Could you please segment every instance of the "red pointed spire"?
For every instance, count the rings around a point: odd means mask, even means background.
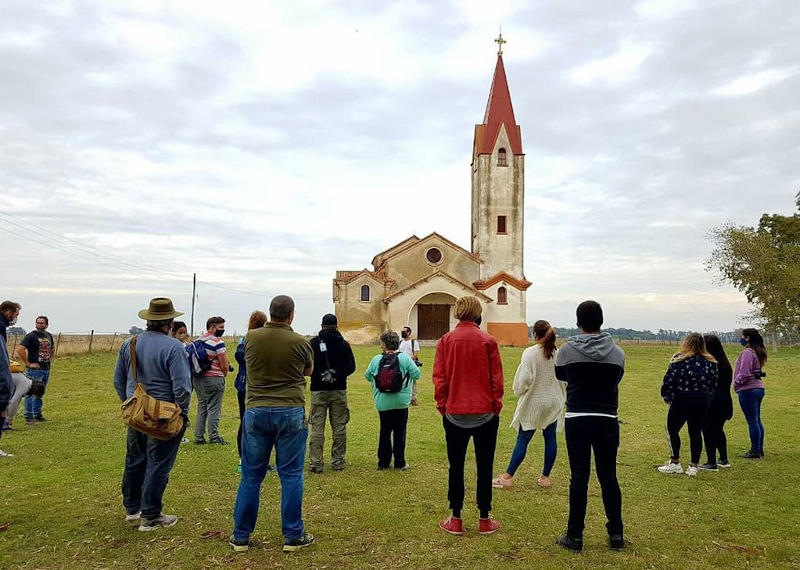
[[[501,53],[499,52],[484,119],[483,124],[476,127],[475,138],[475,155],[492,153],[499,133],[501,125],[505,125],[507,135],[510,141],[511,153],[515,155],[523,155],[520,130],[515,119]]]

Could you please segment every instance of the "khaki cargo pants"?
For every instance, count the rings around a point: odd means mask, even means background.
[[[346,427],[350,417],[346,390],[323,390],[311,392],[311,409],[309,419],[311,431],[309,449],[309,468],[314,471],[322,471],[324,463],[323,456],[324,436],[326,421],[326,416],[329,416],[332,432],[331,465],[333,469],[338,470],[345,468],[346,438]]]

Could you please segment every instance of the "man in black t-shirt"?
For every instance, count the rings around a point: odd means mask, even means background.
[[[36,329],[27,334],[21,342],[17,349],[17,354],[26,368],[26,376],[32,380],[41,380],[46,388],[49,379],[51,362],[53,357],[54,347],[54,340],[52,335],[46,330],[49,325],[49,319],[45,316],[38,316],[36,320]],[[30,424],[40,421],[45,421],[42,411],[42,396],[27,396],[25,400],[25,415],[26,423]]]

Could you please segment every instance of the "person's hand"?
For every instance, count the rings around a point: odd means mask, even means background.
[[[41,366],[37,363],[29,363],[27,367],[30,369],[39,369],[40,367]]]

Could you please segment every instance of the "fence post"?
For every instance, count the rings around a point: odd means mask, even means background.
[[[59,332],[58,335],[54,352],[54,357],[57,357],[58,353],[58,349],[60,346],[61,334],[63,333]]]
[[[14,358],[15,351],[17,343],[18,337],[19,336],[15,334],[14,337],[14,344],[11,351],[11,355],[10,358]]]
[[[117,335],[116,331],[113,336],[110,350],[110,352],[114,353],[113,352],[114,346]]]
[[[93,341],[94,330],[92,328],[90,335],[90,337],[88,349],[88,353],[91,354],[92,347]]]

